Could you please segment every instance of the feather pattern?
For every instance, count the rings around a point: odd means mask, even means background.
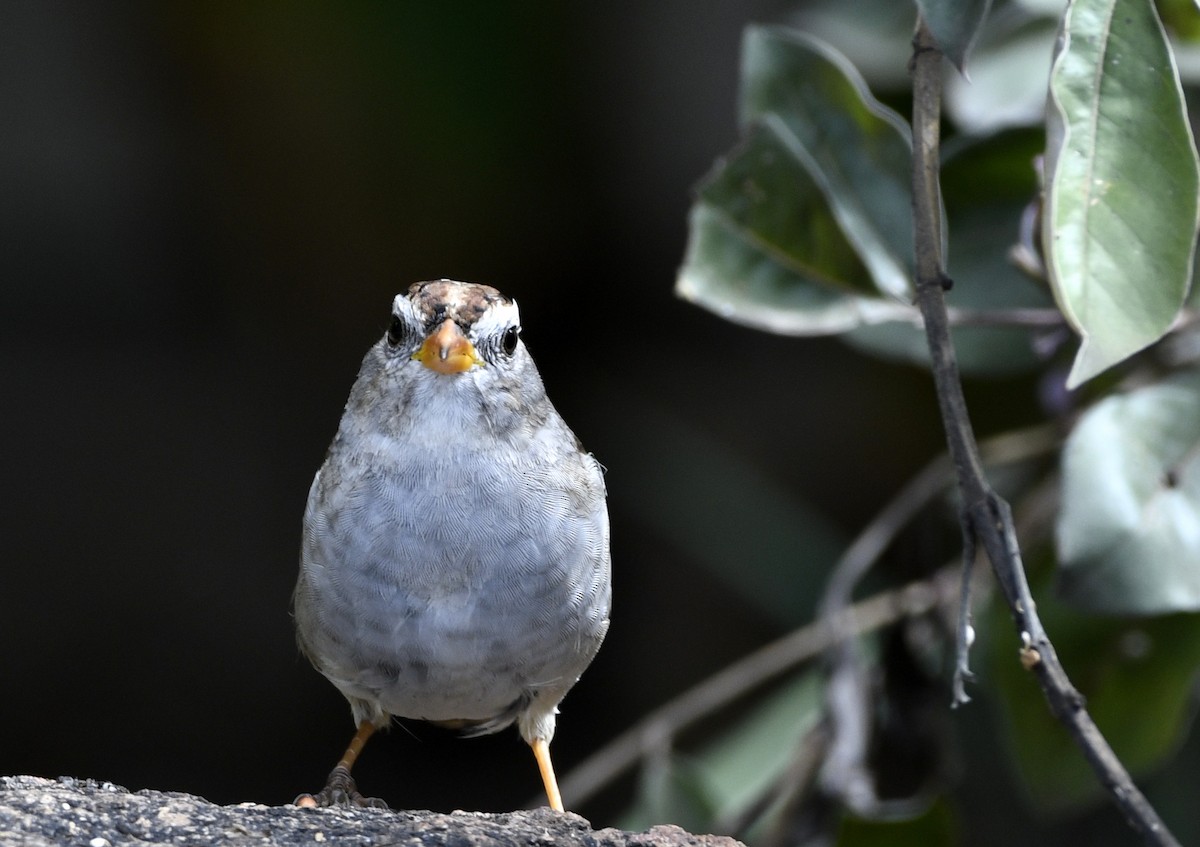
[[[611,602],[609,532],[602,468],[580,445],[548,399],[536,368],[520,339],[518,306],[490,287],[442,280],[417,284],[393,302],[393,328],[366,355],[325,461],[313,481],[305,513],[299,576],[293,600],[299,645],[312,662],[349,700],[356,720],[385,726],[393,715],[456,726],[468,734],[494,733],[516,722],[525,740],[553,737],[556,707],[594,657],[608,628]],[[423,342],[450,320],[476,351],[480,363],[461,372],[439,373],[415,358]]]

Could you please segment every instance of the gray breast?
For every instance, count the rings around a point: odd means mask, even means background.
[[[312,489],[307,510],[295,609],[303,646],[320,670],[350,698],[370,702],[388,714],[431,720],[500,721],[495,730],[509,722],[515,705],[535,695],[561,697],[594,656],[607,626],[609,603],[608,523],[599,468],[589,455],[577,454],[453,462],[444,454],[405,449],[391,453],[403,458],[388,464],[363,454],[332,450]]]

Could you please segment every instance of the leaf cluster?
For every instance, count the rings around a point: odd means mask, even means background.
[[[990,470],[1012,497],[1042,617],[1099,725],[1135,776],[1161,767],[1180,748],[1194,709],[1200,633],[1200,371],[1193,256],[1200,211],[1200,170],[1187,106],[1200,11],[1186,0],[1009,0],[916,0],[947,58],[947,135],[942,166],[942,215],[951,320],[961,369],[972,377],[1037,373],[1044,426],[992,452]],[[802,29],[754,25],[744,35],[740,96],[741,143],[716,164],[697,189],[676,293],[728,320],[777,335],[837,337],[866,355],[921,366],[929,361],[913,291],[911,132],[894,104],[896,76],[878,58],[906,54],[917,8],[894,3],[819,4],[800,18]],[[643,770],[643,789],[631,823],[671,819],[695,828],[721,828],[762,843],[814,843],[840,832],[839,844],[958,843],[958,817],[947,792],[954,779],[944,680],[953,649],[954,611],[944,602],[895,617],[889,627],[831,642],[824,666],[803,665],[702,748],[680,757],[666,743]],[[1036,691],[986,589],[976,599],[985,681],[1031,805],[1042,812],[1080,809],[1102,794]],[[929,495],[933,508],[907,515],[954,525],[953,502]],[[948,491],[952,477],[944,467],[934,492]],[[913,569],[934,574],[941,562]]]

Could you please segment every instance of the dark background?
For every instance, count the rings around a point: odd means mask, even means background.
[[[390,299],[413,281],[443,276],[491,283],[520,301],[526,338],[561,413],[608,469],[616,587],[612,632],[597,661],[565,702],[554,748],[560,773],[671,695],[805,618],[834,553],[940,445],[931,385],[919,370],[867,360],[834,342],[778,339],[728,324],[672,297],[692,186],[734,142],[739,34],[747,22],[784,20],[792,5],[772,2],[317,4],[24,3],[0,1],[0,398],[0,772],[103,778],[123,785],[195,792],[216,801],[281,803],[319,786],[353,730],[345,702],[296,652],[288,613],[303,503],[363,354],[387,326]],[[507,809],[538,796],[537,768],[515,733],[464,742],[416,724],[372,742],[356,773],[364,789],[400,807]],[[1028,386],[991,386],[981,403],[985,431],[1011,425],[1005,394]],[[605,826],[626,798],[619,790],[583,812]]]

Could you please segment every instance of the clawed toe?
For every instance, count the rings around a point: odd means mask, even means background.
[[[325,787],[316,794],[301,794],[293,802],[296,806],[309,808],[334,806],[339,807],[352,807],[388,809],[386,802],[378,798],[365,797],[358,790],[349,770],[339,765],[331,771]]]

